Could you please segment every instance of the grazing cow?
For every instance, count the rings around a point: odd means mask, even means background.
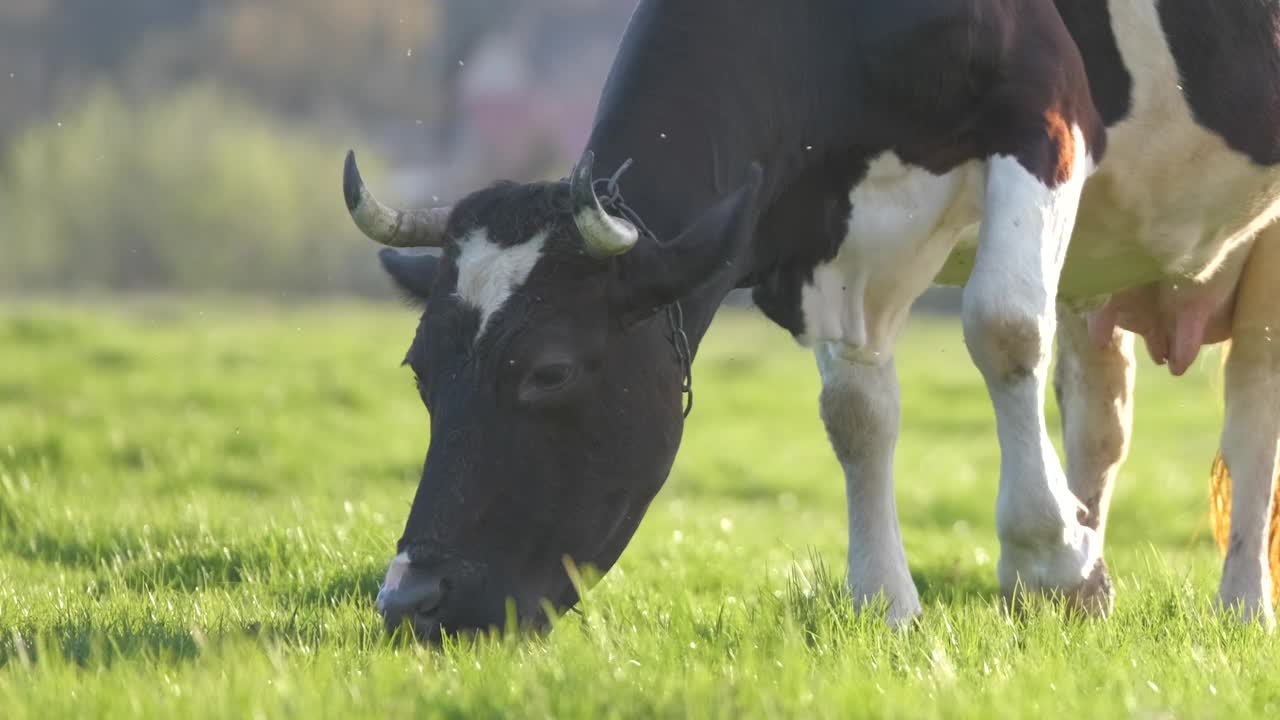
[[[1271,223],[1280,208],[1280,6],[1255,0],[699,0],[643,0],[625,33],[582,158],[567,181],[496,185],[468,196],[451,209],[395,211],[370,196],[349,156],[344,183],[348,207],[361,230],[386,246],[444,248],[440,257],[383,250],[384,267],[425,309],[407,358],[431,417],[431,439],[420,484],[377,604],[389,627],[409,620],[421,635],[502,624],[509,610],[533,624],[578,600],[564,558],[606,570],[617,560],[670,469],[681,437],[689,358],[730,289],[750,286],[762,312],[815,351],[822,380],[821,413],[846,479],[849,523],[848,583],[856,606],[883,594],[893,624],[922,611],[901,540],[893,492],[893,455],[901,414],[893,348],[912,302],[932,283],[963,285],[963,336],[994,404],[1001,462],[996,512],[1001,590],[1059,595],[1080,609],[1105,615],[1113,601],[1102,548],[1109,498],[1129,441],[1136,334],[1174,375],[1187,371],[1202,345],[1232,339],[1221,451],[1234,479],[1231,534],[1219,594],[1221,602],[1260,622],[1273,622],[1265,542],[1280,431],[1280,316],[1280,234]],[[1056,382],[1065,424],[1065,473],[1049,439],[1043,406],[1055,333],[1060,353]]]

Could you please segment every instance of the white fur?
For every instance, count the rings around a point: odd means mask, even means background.
[[[1050,189],[1011,157],[994,157],[989,162],[985,211],[974,269],[965,290],[962,316],[966,342],[974,361],[984,376],[995,410],[1002,465],[995,517],[1002,548],[998,571],[1003,592],[1012,593],[1016,588],[1073,591],[1083,584],[1101,558],[1101,544],[1095,532],[1077,523],[1079,503],[1071,492],[1047,432],[1043,403],[1048,377],[1049,353],[1055,330],[1055,296],[1089,162],[1083,137],[1076,129],[1073,171],[1069,181]]]
[[[893,478],[893,458],[900,417],[900,399],[895,370],[890,359],[878,364],[853,363],[844,358],[840,342],[821,342],[815,352],[822,379],[822,401],[824,422],[846,475],[848,521],[848,584],[858,608],[881,599],[887,604],[887,622],[898,626],[921,613],[920,600],[908,567],[896,511]]]
[[[490,241],[486,230],[480,227],[459,241],[458,276],[456,292],[460,300],[480,311],[480,324],[476,339],[483,337],[490,318],[505,306],[512,293],[524,283],[541,257],[547,233],[542,231],[524,242],[508,247],[501,246]]]
[[[886,361],[915,299],[926,289],[966,229],[978,221],[982,181],[979,163],[967,164],[941,176],[903,164],[892,152],[886,152],[871,162],[866,177],[849,193],[852,207],[847,234],[835,259],[816,268],[812,282],[803,286],[801,296],[806,332],[799,338],[806,346],[836,340],[845,359],[876,364]]]
[[[387,594],[396,591],[410,567],[410,560],[407,553],[401,552],[393,558],[389,565],[384,581],[377,596],[376,607],[381,612],[385,611],[385,598]]]
[[[1274,226],[1259,237],[1252,250],[1239,289],[1233,321],[1233,343],[1226,367],[1225,392],[1227,408],[1221,443],[1222,453],[1233,478],[1230,540],[1218,597],[1224,606],[1241,608],[1247,617],[1271,627],[1275,624],[1268,559],[1268,523],[1275,482],[1280,465],[1280,282],[1280,227]]]
[[[1090,336],[1085,315],[1065,310],[1060,312],[1057,332],[1058,356],[1055,381],[1061,410],[1068,483],[1073,494],[1086,506],[1088,513],[1085,523],[1097,531],[1100,542],[1105,536],[1106,520],[1117,474],[1128,453],[1133,419],[1133,400],[1136,369],[1133,334],[1116,329],[1107,344],[1100,346]]]
[[[894,343],[912,302],[923,292],[956,245],[966,241],[985,206],[975,269],[966,296],[966,329],[977,363],[987,377],[998,414],[1003,458],[999,512],[1007,539],[1002,578],[1010,588],[1017,577],[1037,587],[1070,588],[1083,582],[1100,556],[1100,546],[1091,531],[1075,522],[1077,507],[1048,437],[1041,400],[1047,383],[1048,349],[1054,331],[1053,300],[1082,186],[1091,166],[1082,134],[1075,128],[1075,170],[1069,181],[1053,190],[1045,186],[1012,158],[991,158],[983,178],[980,165],[965,165],[941,177],[904,165],[890,153],[874,160],[865,179],[853,191],[849,232],[836,258],[818,269],[802,293],[807,342],[815,344],[824,381],[824,400],[857,404],[846,413],[825,413],[830,434],[854,432],[833,422],[832,417],[892,418],[895,430],[874,443],[859,443],[854,457],[841,457],[848,484],[850,532],[849,580],[857,598],[883,591],[897,613],[918,612],[918,599],[906,568],[892,495],[892,456],[897,423],[896,382],[889,364]],[[1036,343],[1029,358],[1004,356],[1022,335],[1031,335]],[[1005,382],[1007,368],[1022,364],[1034,370],[1026,381]],[[872,366],[859,371],[850,362]]]
[[[865,179],[850,191],[852,210],[845,239],[835,259],[816,268],[811,282],[802,288],[801,299],[806,331],[799,341],[814,347],[823,382],[823,419],[846,476],[849,543],[847,581],[858,608],[883,600],[886,604],[886,620],[896,627],[921,613],[919,595],[909,572],[896,511],[893,476],[893,458],[899,424],[900,400],[891,351],[913,301],[925,290],[965,228],[977,220],[982,180],[978,163],[963,166],[941,177],[903,164],[893,153],[885,153],[871,162]]]

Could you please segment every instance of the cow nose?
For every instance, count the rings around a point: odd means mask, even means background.
[[[440,633],[440,622],[439,613],[449,589],[449,581],[436,573],[428,572],[409,563],[408,559],[403,554],[393,560],[384,583],[377,596],[376,608],[383,617],[388,632],[394,632],[406,621],[410,622],[416,636],[423,639],[433,638]]]

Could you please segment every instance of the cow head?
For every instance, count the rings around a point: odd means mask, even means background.
[[[396,284],[426,307],[405,361],[415,375],[419,394],[430,415],[430,442],[418,490],[377,602],[390,630],[409,620],[419,637],[435,638],[444,632],[504,625],[511,606],[522,623],[544,623],[546,607],[564,609],[578,600],[566,566],[591,565],[603,573],[616,561],[669,472],[682,434],[682,370],[662,308],[731,270],[753,232],[761,170],[755,165],[742,187],[715,203],[676,237],[662,243],[638,231],[636,225],[605,210],[592,187],[592,154],[586,153],[568,182],[496,185],[468,196],[451,210],[401,211],[382,206],[366,189],[349,154],[344,181],[347,205],[360,229],[386,246],[380,258]],[[440,255],[409,254],[393,247],[438,247]]]

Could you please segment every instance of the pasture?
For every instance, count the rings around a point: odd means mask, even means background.
[[[1211,613],[1220,564],[1206,521],[1207,483],[1221,416],[1217,355],[1211,352],[1180,382],[1144,362],[1140,371],[1134,448],[1116,493],[1107,554],[1117,589],[1116,615],[1107,623],[1070,621],[1043,607],[1009,620],[997,598],[993,515],[998,458],[992,411],[960,339],[958,322],[916,318],[899,352],[904,407],[897,494],[909,558],[928,613],[919,627],[902,635],[851,613],[842,591],[846,528],[843,481],[816,413],[818,381],[811,357],[755,315],[727,311],[718,321],[694,366],[697,403],[676,468],[619,565],[553,633],[542,637],[462,639],[431,650],[386,639],[372,603],[413,495],[427,438],[426,416],[399,361],[415,327],[413,312],[394,305],[331,303],[286,309],[247,301],[146,301],[113,306],[12,304],[0,309],[0,714],[8,720],[72,716],[183,717],[675,717],[1276,717],[1280,712],[1280,641]]]

